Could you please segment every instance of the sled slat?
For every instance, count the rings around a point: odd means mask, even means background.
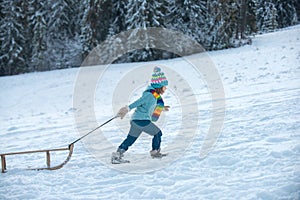
[[[6,153],[0,154],[1,156],[4,155],[11,155],[24,154],[37,153],[51,151],[62,151],[69,150],[69,148],[59,148],[55,149],[43,150],[38,150],[28,151],[18,152]]]

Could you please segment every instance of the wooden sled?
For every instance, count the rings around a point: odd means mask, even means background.
[[[82,139],[95,131],[100,128],[114,119],[119,117],[120,116],[116,115],[91,131],[79,138],[70,144],[69,143],[68,148],[51,149],[45,150],[25,151],[21,152],[7,153],[0,154],[1,158],[2,173],[4,173],[7,169],[6,160],[6,156],[11,155],[24,154],[39,153],[43,152],[46,153],[46,161],[47,167],[43,168],[31,168],[27,170],[54,170],[61,169],[63,166],[67,164],[71,157],[73,152],[74,144]],[[52,151],[69,151],[69,153],[65,161],[60,164],[56,166],[51,167],[50,162],[50,152],[54,152]]]
[[[25,154],[40,153],[46,153],[46,163],[47,167],[43,168],[31,168],[28,170],[56,170],[61,168],[69,161],[71,157],[73,152],[74,145],[73,143],[69,145],[68,148],[64,148],[52,149],[44,150],[26,151],[20,152],[6,153],[0,154],[1,158],[2,173],[6,173],[5,172],[7,169],[6,160],[6,156],[13,155]],[[65,161],[60,164],[56,166],[51,166],[50,163],[50,152],[54,152],[55,151],[69,151],[69,153]]]

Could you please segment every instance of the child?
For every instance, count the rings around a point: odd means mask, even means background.
[[[162,132],[152,121],[157,121],[161,112],[164,111],[168,111],[169,106],[165,106],[161,95],[165,92],[167,88],[168,82],[164,74],[159,67],[155,67],[152,76],[151,83],[149,87],[143,92],[142,97],[133,103],[128,106],[122,107],[119,111],[117,115],[123,119],[126,114],[132,109],[136,108],[134,113],[131,118],[130,122],[131,126],[127,137],[121,144],[118,148],[117,151],[112,154],[111,162],[114,164],[126,163],[130,161],[122,159],[125,153],[131,145],[135,142],[142,132],[144,132],[152,136],[153,136],[152,143],[152,149],[150,152],[151,158],[160,158],[167,155],[160,153],[160,148]]]

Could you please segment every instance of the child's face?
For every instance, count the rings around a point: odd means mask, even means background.
[[[162,94],[164,94],[164,93],[167,89],[166,85],[165,87],[164,85],[162,88]]]

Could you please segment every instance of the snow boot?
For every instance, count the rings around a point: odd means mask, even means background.
[[[160,152],[160,149],[156,150],[151,150],[150,153],[151,157],[154,158],[161,158],[165,156],[167,156],[167,154],[164,154]]]
[[[113,152],[112,154],[111,161],[112,164],[116,164],[129,163],[129,161],[122,158],[124,155],[124,153],[125,151],[121,149],[118,149],[117,152]]]

